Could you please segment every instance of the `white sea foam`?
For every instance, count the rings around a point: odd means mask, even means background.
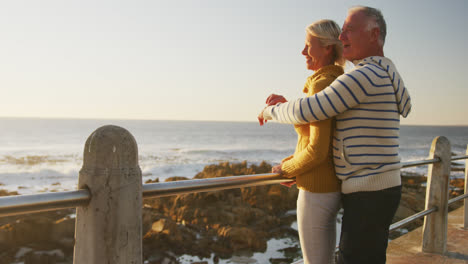
[[[166,178],[174,176],[193,177],[207,165],[222,162],[241,162],[245,160],[252,164],[258,164],[264,160],[272,164],[280,163],[283,158],[292,154],[296,143],[296,135],[292,126],[270,123],[261,128],[255,123],[154,121],[84,120],[13,119],[0,119],[0,178],[1,188],[18,191],[22,193],[30,193],[38,191],[72,189],[76,188],[78,173],[82,165],[84,144],[88,136],[97,128],[106,124],[114,124],[124,127],[132,133],[138,143],[139,153],[139,162],[145,180],[158,178],[162,181]],[[452,144],[452,151],[463,156],[468,142],[468,127],[428,127],[408,126],[401,128],[400,154],[403,161],[420,160],[428,157],[431,143],[434,137],[441,135],[448,137]],[[403,169],[412,173],[427,174],[427,166]],[[462,177],[463,173],[454,171],[453,176]],[[456,162],[463,165],[463,161]]]

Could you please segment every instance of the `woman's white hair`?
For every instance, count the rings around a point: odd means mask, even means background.
[[[336,65],[343,66],[345,65],[346,61],[343,57],[343,46],[339,38],[340,33],[341,35],[341,30],[337,23],[332,20],[327,19],[323,19],[313,23],[306,28],[306,32],[313,36],[318,38],[322,46],[327,46],[332,45],[334,48],[334,61]]]
[[[356,6],[349,9],[347,13],[353,13],[361,11],[369,18],[372,18],[368,20],[367,30],[370,30],[374,28],[379,28],[380,34],[379,40],[379,44],[382,46],[384,45],[387,32],[386,23],[384,18],[380,10],[375,8],[364,6]]]

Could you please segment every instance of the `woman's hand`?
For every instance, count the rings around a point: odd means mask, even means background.
[[[281,175],[282,173],[282,166],[281,164],[279,165],[273,166],[272,169],[272,173],[276,173]]]
[[[279,103],[284,103],[288,101],[283,97],[284,96],[273,94],[271,94],[266,100],[266,104],[269,106],[278,104]]]
[[[277,165],[273,167],[272,168],[272,173],[277,173],[281,175],[282,175],[282,168],[281,170],[282,165]],[[296,180],[293,180],[293,181],[281,183],[279,184],[286,186],[286,187],[290,187],[294,185],[295,183],[296,185]]]
[[[296,184],[296,180],[292,180],[294,181],[280,183],[280,184],[285,186],[289,188],[295,184]]]

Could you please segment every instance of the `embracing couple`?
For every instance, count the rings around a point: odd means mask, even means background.
[[[293,178],[299,189],[297,204],[297,221],[304,263],[312,264],[335,263],[336,215],[341,206],[344,210],[337,262],[341,264],[374,264],[385,263],[390,223],[398,207],[401,195],[399,144],[400,115],[406,118],[411,108],[411,101],[407,90],[395,66],[390,59],[384,57],[383,49],[386,35],[386,23],[380,11],[374,8],[358,6],[351,8],[341,30],[337,24],[330,20],[319,20],[306,28],[305,46],[302,52],[306,59],[308,69],[315,73],[307,79],[303,90],[307,97],[288,102],[282,96],[271,94],[267,100],[268,106],[257,116],[262,126],[267,119],[284,123],[295,124],[298,140],[294,155],[284,159],[280,165],[273,167],[273,172],[289,178]],[[346,74],[342,71],[346,60],[353,62],[356,66]]]

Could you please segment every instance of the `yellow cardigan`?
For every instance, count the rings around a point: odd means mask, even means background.
[[[283,176],[290,178],[296,177],[297,187],[310,192],[323,193],[340,191],[340,182],[335,174],[332,150],[332,138],[335,125],[335,118],[303,125],[296,125],[295,129],[298,135],[298,139],[295,154],[283,160],[282,166]],[[339,75],[343,74],[343,68],[335,65],[330,65],[321,68],[308,78],[303,90],[309,97],[319,92],[332,83]]]

